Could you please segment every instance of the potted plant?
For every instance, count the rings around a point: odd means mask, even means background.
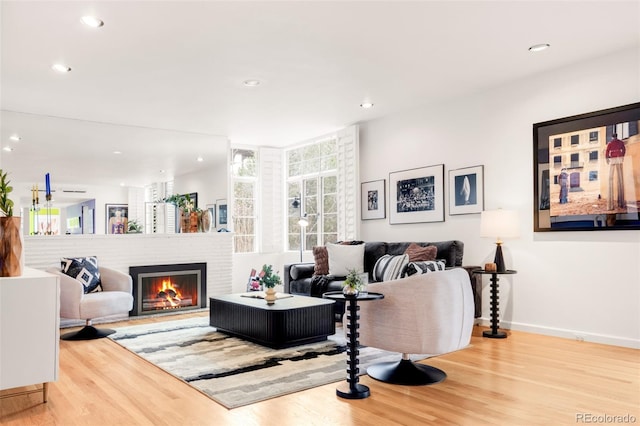
[[[274,304],[276,299],[276,293],[274,287],[281,283],[281,279],[273,270],[272,266],[264,264],[261,272],[259,275],[259,280],[265,290],[265,299],[269,305]]]
[[[134,219],[135,220],[132,220],[128,221],[128,228],[127,233],[142,233],[143,227],[142,225],[138,223],[138,221]]]
[[[348,274],[344,282],[343,287],[343,294],[346,296],[357,296],[364,284],[361,275],[354,269],[349,269]]]
[[[20,230],[20,222],[21,218],[13,215],[14,202],[8,196],[13,190],[7,173],[0,169],[0,213],[2,216],[0,218],[0,276],[7,277],[20,276],[22,272],[21,258],[22,256],[22,244]]]

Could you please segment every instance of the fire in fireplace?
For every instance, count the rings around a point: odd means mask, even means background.
[[[155,265],[130,267],[130,274],[133,280],[134,307],[130,314],[134,316],[156,313],[171,310],[186,310],[206,307],[206,263],[191,263],[187,264]]]

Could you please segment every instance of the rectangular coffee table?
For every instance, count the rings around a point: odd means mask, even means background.
[[[210,297],[210,325],[219,331],[251,341],[266,346],[274,348],[283,348],[308,343],[326,340],[329,335],[335,334],[335,325],[333,309],[334,301],[325,299],[294,295],[290,297],[278,299],[273,305],[268,305],[264,299],[249,297],[243,297],[240,293]]]

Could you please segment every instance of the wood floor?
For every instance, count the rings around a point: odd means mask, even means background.
[[[408,387],[385,384],[363,376],[360,381],[371,388],[371,397],[363,400],[342,400],[335,395],[335,383],[232,410],[228,410],[194,389],[107,339],[74,342],[60,341],[60,371],[58,381],[49,385],[49,402],[42,404],[39,393],[0,399],[0,425],[244,425],[416,425],[427,424],[450,425],[568,425],[592,423],[640,423],[640,351],[631,349],[510,331],[508,339],[498,340],[481,338],[481,328],[476,328],[470,348],[428,360],[429,364],[445,370],[449,377],[443,382],[434,386]],[[169,320],[162,317],[139,320],[135,323]],[[135,322],[123,322],[109,325],[114,328]]]

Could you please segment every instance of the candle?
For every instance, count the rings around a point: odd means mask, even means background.
[[[46,195],[50,195],[51,194],[50,185],[50,177],[49,173],[46,173],[45,178],[46,191]]]
[[[38,186],[36,183],[35,188],[35,201],[36,205],[39,204],[39,193]]]

